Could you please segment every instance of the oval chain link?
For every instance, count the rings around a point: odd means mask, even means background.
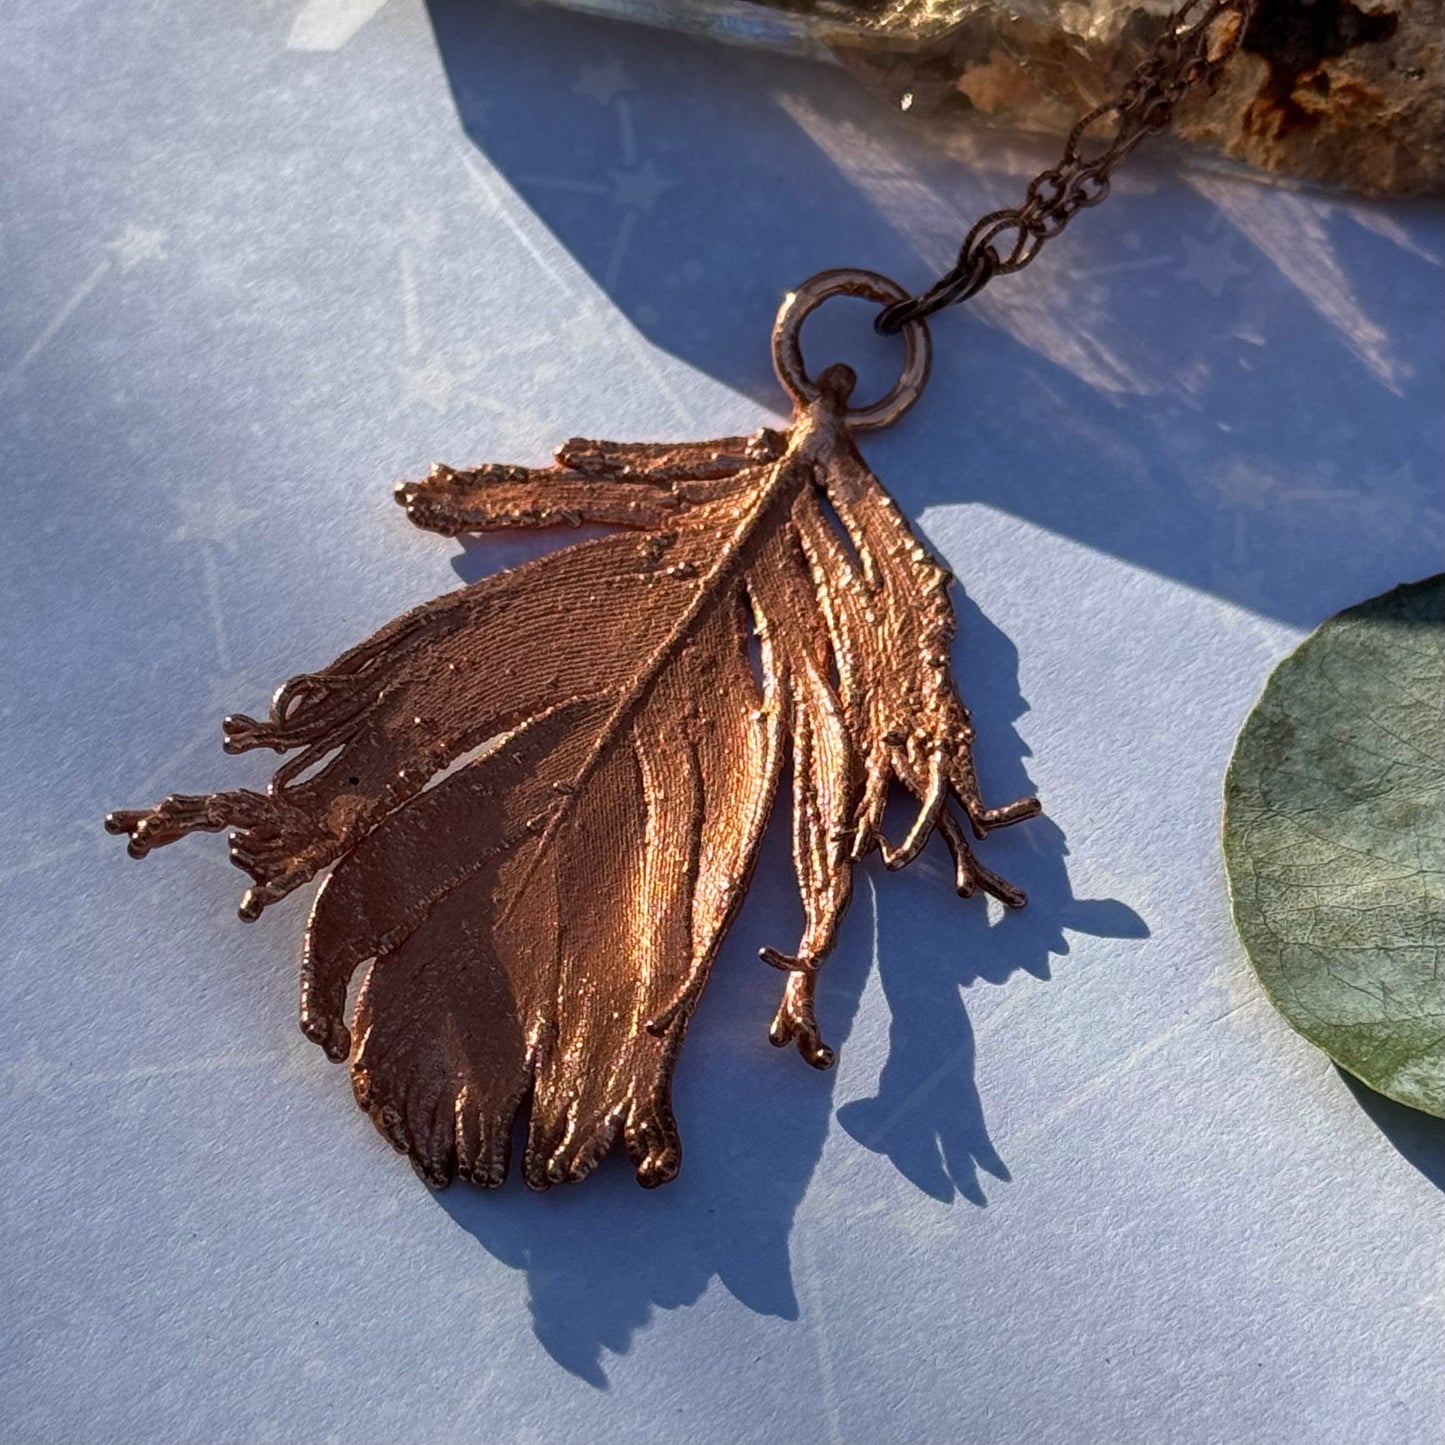
[[[1060,233],[1078,211],[1098,204],[1108,197],[1111,173],[1149,135],[1168,128],[1180,99],[1200,85],[1212,85],[1241,43],[1258,0],[1187,0],[1168,19],[1163,33],[1118,96],[1085,114],[1069,134],[1060,163],[1030,180],[1022,205],[985,214],[969,230],[953,267],[926,291],[885,308],[874,323],[879,331],[892,335],[908,323],[975,296],[994,276],[1014,273],[1030,263],[1048,240]],[[1099,122],[1113,115],[1112,132],[1094,139],[1086,156],[1089,134]]]

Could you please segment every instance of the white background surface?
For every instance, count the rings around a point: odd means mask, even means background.
[[[765,336],[782,290],[823,265],[871,265],[916,286],[938,272],[972,216],[1013,199],[1043,156],[985,139],[970,158],[926,150],[837,72],[508,3],[10,3],[0,24],[0,579],[8,628],[0,665],[0,863],[1,1437],[18,1440],[1414,1442],[1441,1438],[1440,1135],[1355,1094],[1262,1000],[1230,926],[1217,838],[1221,781],[1233,737],[1272,664],[1326,614],[1441,564],[1441,216],[1437,207],[1365,205],[1142,160],[1028,272],[938,322],[935,382],[909,421],[867,445],[876,469],[960,579],[959,685],[976,712],[986,793],[1041,792],[1048,818],[989,840],[987,861],[1031,892],[1030,910],[1003,920],[953,897],[936,850],[902,876],[868,868],[820,1000],[839,1068],[822,1077],[764,1040],[778,981],[754,953],[797,927],[785,838],[778,828],[683,1054],[676,1091],[687,1161],[676,1185],[644,1195],[620,1162],[575,1191],[428,1194],[383,1142],[294,1022],[301,899],[242,928],[222,840],[201,838],[134,865],[98,825],[106,808],[265,777],[265,761],[221,757],[218,724],[412,604],[522,553],[514,540],[456,545],[408,529],[388,490],[435,459],[540,461],[564,435],[706,438],[777,420]]]

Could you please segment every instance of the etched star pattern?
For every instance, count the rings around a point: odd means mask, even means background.
[[[453,370],[439,357],[432,357],[420,365],[400,368],[404,384],[403,404],[424,403],[440,415],[446,412],[458,387],[462,384],[464,378]]]
[[[11,1101],[28,1094],[34,1094],[43,1091],[51,1082],[55,1073],[54,1067],[43,1059],[33,1039],[21,1055],[2,1069],[5,1080],[4,1097]]]
[[[374,233],[378,247],[393,248],[405,246],[424,252],[430,249],[443,233],[443,220],[435,208],[420,209],[409,203],[399,216],[383,216],[376,220]]]
[[[234,557],[238,552],[240,535],[260,513],[240,506],[229,496],[215,495],[203,497],[184,495],[176,499],[182,522],[166,537],[168,542],[210,543],[220,546]]]
[[[165,245],[167,234],[163,229],[142,227],[133,223],[127,225],[118,237],[107,244],[107,249],[113,251],[123,274],[148,261],[166,260],[167,256]]]
[[[580,76],[573,88],[575,94],[608,105],[619,95],[631,88],[624,68],[617,60],[607,62],[596,64],[584,64],[581,68]]]
[[[610,169],[608,173],[613,183],[613,200],[615,205],[635,207],[640,210],[649,212],[653,210],[660,195],[676,183],[660,175],[653,161],[649,160],[642,165],[631,170]]]
[[[1185,260],[1176,274],[1177,280],[1194,282],[1215,299],[1219,298],[1233,278],[1247,274],[1249,270],[1234,258],[1231,236],[1224,234],[1214,241],[1202,242],[1191,236],[1184,236]]]

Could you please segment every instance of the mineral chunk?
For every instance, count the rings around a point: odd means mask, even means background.
[[[1081,114],[1115,94],[1164,27],[1170,0],[846,0],[563,0],[577,6],[748,42],[823,54],[844,66],[917,124],[947,140],[969,126],[987,125],[1063,136]],[[1240,50],[1212,95],[1187,99],[1176,116],[1175,131],[1204,155],[1227,156],[1264,172],[1375,195],[1413,196],[1445,190],[1445,71],[1442,67],[1442,0],[1261,0]]]

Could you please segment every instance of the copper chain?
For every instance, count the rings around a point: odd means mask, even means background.
[[[995,276],[1015,273],[1033,260],[1047,240],[1060,233],[1079,210],[1099,204],[1108,195],[1112,171],[1149,135],[1168,128],[1180,99],[1202,84],[1212,85],[1243,39],[1258,0],[1186,0],[1167,20],[1164,32],[1119,95],[1085,114],[1070,132],[1060,164],[1039,174],[1029,183],[1023,204],[984,215],[968,232],[953,267],[926,291],[885,308],[874,323],[879,331],[892,335],[908,322],[973,297]],[[1112,132],[1084,155],[1087,135],[1098,122],[1114,116]]]

